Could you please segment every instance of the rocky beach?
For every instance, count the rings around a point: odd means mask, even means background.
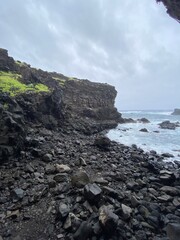
[[[5,50],[1,48],[0,53],[0,88],[1,92],[0,97],[0,240],[20,240],[73,239],[84,240],[88,239],[149,240],[180,240],[180,162],[168,163],[163,162],[164,157],[159,155],[154,151],[148,153],[134,145],[130,147],[109,140],[105,135],[108,130],[125,121],[114,106],[116,91],[114,87],[106,84],[93,83],[89,81],[66,77],[57,73],[50,73],[35,69],[24,63],[14,61]],[[2,84],[2,79],[6,79],[8,84]],[[17,80],[16,86],[12,85]]]

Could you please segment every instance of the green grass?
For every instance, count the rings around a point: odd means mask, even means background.
[[[46,85],[42,84],[31,84],[27,85],[18,81],[21,79],[21,75],[12,73],[13,72],[8,72],[0,71],[0,90],[1,92],[5,92],[10,94],[10,96],[15,96],[28,91],[37,92],[49,92],[49,88]]]
[[[58,81],[61,86],[64,86],[65,85],[65,81],[67,80],[56,77],[53,77],[54,80]]]

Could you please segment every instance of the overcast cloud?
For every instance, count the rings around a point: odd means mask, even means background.
[[[98,82],[102,82],[111,84],[115,86],[118,92],[116,104],[119,110],[124,109],[172,109],[180,106],[180,24],[168,16],[163,5],[156,4],[156,0],[52,0],[54,1],[47,0],[0,0],[0,47],[8,49],[10,55],[17,59],[28,63],[35,67],[50,71],[56,71],[68,76],[72,76]]]

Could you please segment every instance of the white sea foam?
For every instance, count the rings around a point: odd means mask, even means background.
[[[128,118],[130,117],[136,119],[144,117],[150,120],[150,123],[145,124],[141,123],[135,123],[121,124],[115,129],[109,131],[108,136],[111,139],[129,146],[135,144],[140,147],[146,151],[155,150],[158,154],[165,153],[169,153],[174,155],[173,160],[180,160],[180,127],[175,130],[161,129],[158,124],[163,121],[168,120],[174,122],[180,121],[180,116],[167,115],[171,111],[158,111],[160,112],[154,111],[154,115],[152,111],[136,111],[132,113],[132,111],[127,112],[123,112],[123,117]],[[148,132],[144,132],[138,131],[143,128],[147,128]]]

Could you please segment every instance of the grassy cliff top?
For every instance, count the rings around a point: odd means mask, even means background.
[[[12,72],[10,72],[0,71],[0,92],[7,93],[11,95],[9,96],[15,96],[28,91],[35,92],[48,92],[50,91],[48,87],[46,85],[42,84],[25,84],[20,81],[21,77],[21,75],[20,74],[16,74]]]

